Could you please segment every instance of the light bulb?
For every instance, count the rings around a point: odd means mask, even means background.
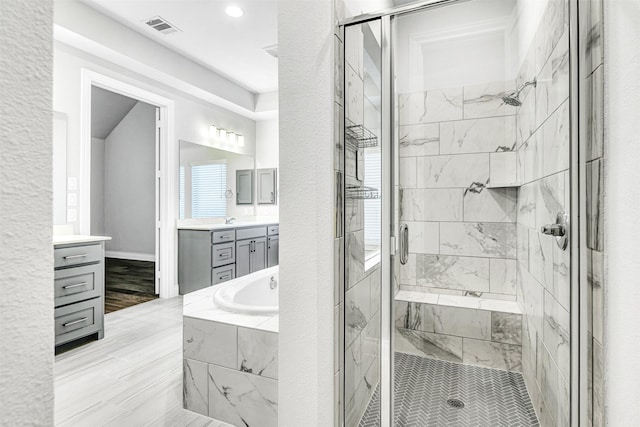
[[[243,135],[239,135],[238,134],[237,139],[238,146],[243,147],[244,147],[245,141],[244,137]]]
[[[231,5],[226,8],[225,12],[230,16],[236,18],[243,16],[244,12],[243,9],[238,6],[234,5]]]
[[[209,129],[209,136],[213,138],[217,137],[218,133],[218,130],[216,126],[215,125],[211,125]]]

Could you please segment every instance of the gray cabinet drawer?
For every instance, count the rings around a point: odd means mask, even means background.
[[[55,271],[54,287],[55,307],[101,296],[103,292],[103,266],[100,264],[94,264],[92,265],[82,266]]]
[[[91,245],[55,248],[54,253],[54,268],[66,267],[83,264],[99,262],[102,260],[102,244],[95,244]]]
[[[267,226],[262,226],[260,227],[244,228],[236,229],[236,239],[238,240],[251,239],[266,236],[267,232]]]
[[[271,225],[273,226],[268,226],[268,235],[278,235],[279,233],[279,225]]]
[[[235,229],[229,229],[231,230],[218,231],[214,231],[212,234],[212,244],[231,242],[235,240]]]
[[[225,282],[231,280],[235,278],[235,263],[230,265],[216,268],[212,269],[212,281],[213,285]]]
[[[211,266],[216,267],[236,262],[235,261],[235,243],[226,243],[212,246],[212,259]]]
[[[55,338],[55,344],[58,345],[102,330],[103,316],[103,298],[95,298],[90,300],[81,302],[58,308],[54,310]]]

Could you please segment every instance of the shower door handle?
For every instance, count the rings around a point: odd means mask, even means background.
[[[403,224],[400,228],[400,263],[404,266],[408,261],[409,249],[408,245],[409,231],[407,224]]]

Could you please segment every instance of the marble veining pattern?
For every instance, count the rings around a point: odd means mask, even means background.
[[[420,92],[401,94],[398,95],[398,113],[400,126],[405,125],[437,122],[451,120],[459,120],[463,118],[463,99],[462,88],[452,88],[450,89],[431,90],[426,92]]]
[[[430,123],[432,124],[405,125],[399,127],[399,157],[405,157],[435,155],[439,154],[440,132],[440,127],[438,123]]]
[[[417,178],[417,186],[420,188],[466,188],[473,182],[487,182],[489,178],[489,153],[484,154],[470,154],[450,156],[440,156],[418,157],[416,167],[419,172]]]
[[[510,150],[515,148],[515,133],[516,120],[515,116],[506,116],[502,117],[493,117],[440,123],[440,154],[454,154],[489,153],[507,149]]]
[[[238,328],[238,363],[237,367],[241,371],[276,379],[278,378],[278,333],[268,333],[248,328]]]
[[[208,377],[209,381],[209,413],[226,422],[239,426],[258,426],[262,427],[277,426],[278,393],[276,380],[235,371],[215,365],[209,365]]]
[[[468,290],[482,292],[489,292],[490,288],[489,281],[489,260],[485,258],[451,256],[418,254],[416,257],[417,268],[416,273],[416,282],[418,286],[426,286],[440,288]]]
[[[441,223],[441,232],[440,253],[444,254],[474,256],[481,256],[501,258],[515,258],[516,241],[515,228],[515,224],[501,223]]]
[[[507,105],[503,102],[502,97],[507,96],[515,90],[515,86],[513,81],[501,81],[487,84],[468,86],[464,86],[464,118],[468,119],[472,118],[511,115],[516,114],[512,107]]]
[[[206,363],[188,359],[184,359],[183,376],[183,404],[184,408],[198,413],[204,415],[208,415],[208,395],[207,372],[208,367]]]

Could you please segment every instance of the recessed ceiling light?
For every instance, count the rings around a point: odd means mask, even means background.
[[[243,9],[238,6],[233,5],[229,5],[225,10],[227,14],[228,15],[232,17],[237,18],[243,16],[244,12]]]

